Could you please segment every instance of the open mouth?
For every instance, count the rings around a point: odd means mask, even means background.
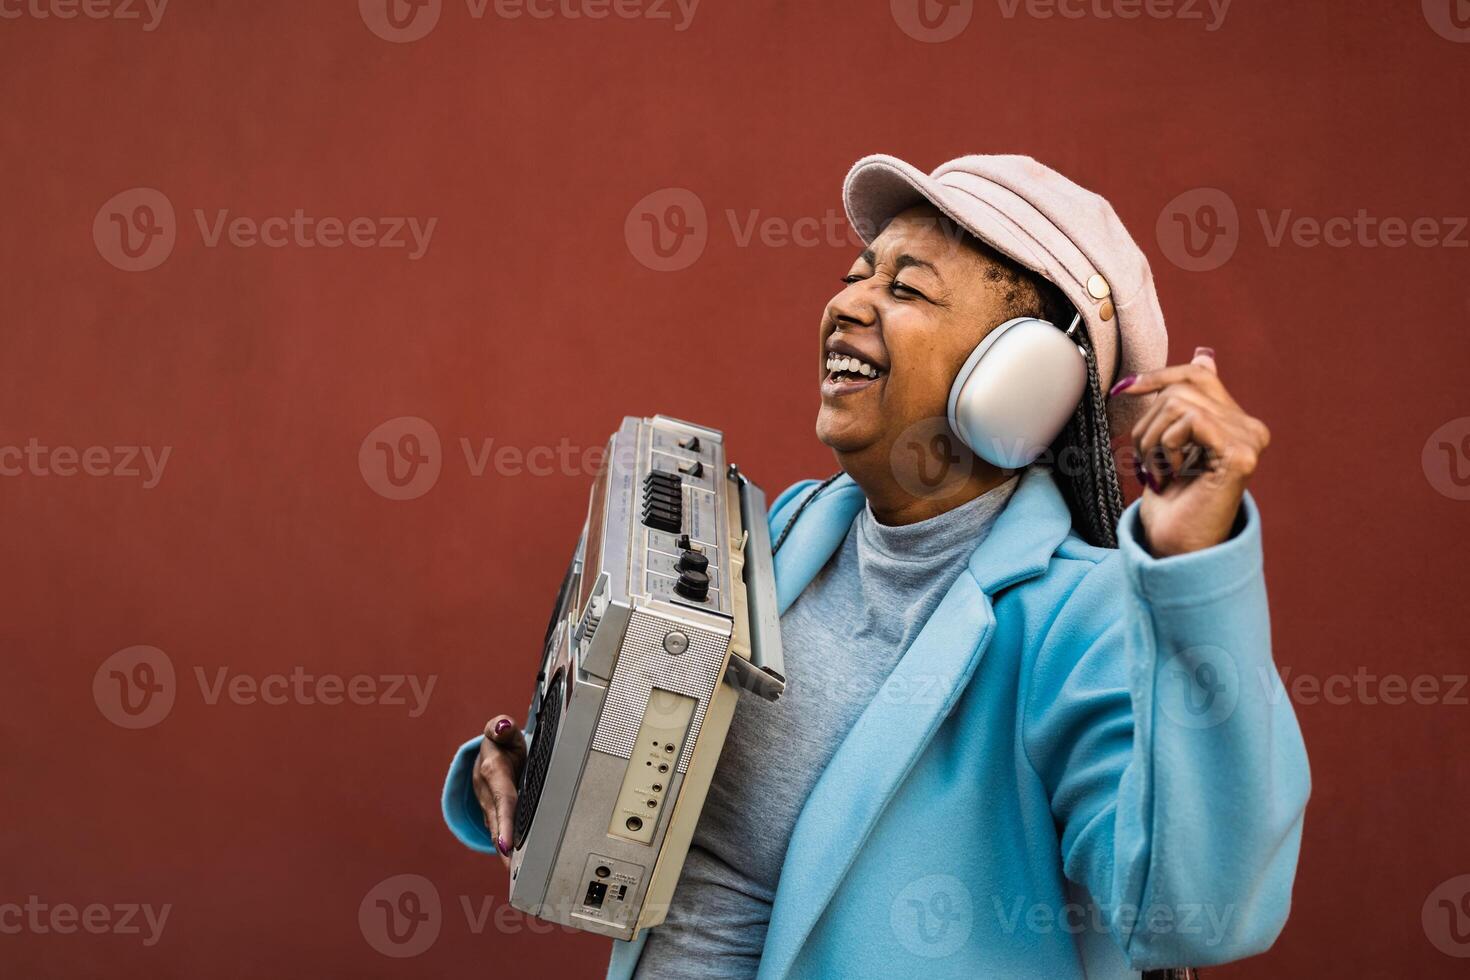
[[[841,353],[833,352],[828,354],[826,364],[827,374],[823,381],[822,388],[825,393],[840,394],[868,387],[887,376],[887,371],[860,357]]]

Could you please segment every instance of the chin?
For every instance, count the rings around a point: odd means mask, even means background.
[[[872,420],[856,417],[851,413],[823,405],[818,414],[815,427],[817,438],[827,447],[840,454],[859,452],[875,444],[881,434]]]

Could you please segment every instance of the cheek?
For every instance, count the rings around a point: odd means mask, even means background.
[[[895,374],[893,389],[890,393],[910,419],[937,417],[945,414],[950,388],[959,369],[971,348],[958,349],[949,338],[931,335],[922,338],[914,337],[900,354],[895,354],[895,363],[902,357],[903,369]]]

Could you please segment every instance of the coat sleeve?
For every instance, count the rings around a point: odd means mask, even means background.
[[[1309,788],[1308,759],[1297,722],[1272,660],[1258,510],[1247,495],[1238,532],[1223,544],[1191,554],[1156,560],[1143,548],[1137,504],[1127,510],[1119,527],[1120,550],[1085,574],[1060,610],[1039,647],[1023,702],[1022,740],[1027,758],[1046,787],[1059,831],[1065,876],[1087,888],[1133,968],[1210,966],[1262,952],[1274,942],[1287,918]]]
[[[457,839],[471,849],[484,853],[496,853],[495,844],[485,824],[480,806],[473,788],[472,777],[483,736],[479,736],[463,744],[456,752],[446,777],[441,803],[443,816],[448,827]]]

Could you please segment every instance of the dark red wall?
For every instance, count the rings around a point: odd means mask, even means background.
[[[40,927],[0,936],[4,976],[245,977],[601,976],[604,940],[534,937],[518,915],[475,932],[463,909],[504,904],[504,872],[454,843],[438,818],[439,783],[452,749],[498,710],[523,710],[535,651],[590,483],[579,460],[533,476],[505,456],[475,477],[460,446],[595,448],[625,413],[668,412],[726,428],[736,458],[772,490],[833,467],[813,435],[812,332],[853,251],[838,230],[793,245],[741,239],[747,221],[837,221],[841,176],[859,155],[886,150],[928,167],[964,152],[1029,152],[1109,197],[1155,263],[1176,359],[1210,343],[1234,392],[1276,435],[1255,489],[1265,514],[1278,663],[1299,680],[1351,679],[1343,704],[1297,689],[1315,780],[1292,919],[1276,949],[1219,977],[1459,975],[1466,955],[1438,902],[1467,892],[1467,763],[1465,584],[1470,356],[1465,101],[1470,50],[1446,0],[1377,4],[1235,2],[1214,31],[1206,19],[1034,16],[1048,9],[978,1],[925,36],[908,1],[703,0],[687,28],[655,18],[477,17],[452,0],[423,39],[390,43],[378,3],[173,0],[160,21],[38,17],[52,0],[1,0],[0,123],[0,447],[74,447],[79,457],[0,457],[4,682],[0,687],[0,902],[46,903]],[[265,217],[438,219],[426,255],[379,247],[208,247],[193,214]],[[436,678],[426,712],[389,704],[256,703],[200,690],[195,671],[260,680],[300,668],[314,675]],[[401,873],[424,876],[442,901],[437,939],[412,959],[373,932],[373,904]],[[394,500],[368,433],[404,415],[426,419],[441,443],[413,499]],[[1364,212],[1367,221],[1434,219],[1398,248],[1357,227],[1337,246],[1270,239],[1282,212],[1319,221]],[[1199,187],[1224,191],[1226,239],[1199,263],[1180,250],[1171,209],[1201,215]],[[657,259],[640,216],[681,201],[704,252]],[[111,215],[174,232],[173,249],[150,271],[129,271]],[[136,719],[121,712],[113,669],[132,678],[140,655],[175,699]],[[81,472],[92,446],[113,470],[128,462],[119,446],[171,447],[161,480]],[[158,942],[116,930],[130,902],[172,907]],[[89,906],[100,935],[52,931],[53,906]],[[1391,675],[1434,678],[1439,693],[1395,705]],[[156,189],[151,225],[131,189]]]

